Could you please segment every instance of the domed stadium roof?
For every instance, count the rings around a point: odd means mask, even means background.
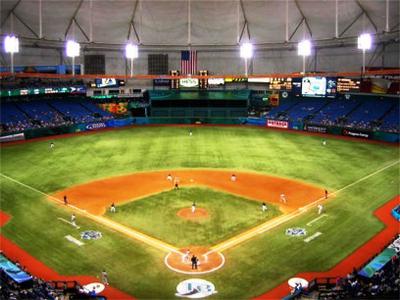
[[[160,0],[64,0],[2,0],[1,5],[1,27],[3,34],[12,32],[20,36],[23,40],[34,42],[40,40],[43,45],[47,42],[59,42],[75,36],[76,40],[89,46],[102,45],[106,47],[124,44],[128,38],[144,47],[182,47],[190,45],[194,47],[215,47],[219,46],[230,47],[249,40],[260,47],[270,47],[286,45],[308,37],[316,42],[336,46],[350,38],[356,37],[363,32],[378,34],[379,39],[398,39],[399,27],[399,0],[389,0],[389,15],[386,19],[387,1],[367,0],[224,0],[217,1],[199,0],[164,1]],[[336,27],[336,4],[338,13]],[[40,22],[40,6],[42,22]]]

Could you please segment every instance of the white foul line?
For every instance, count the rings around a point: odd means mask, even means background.
[[[249,230],[248,232],[241,235],[236,238],[229,239],[226,241],[212,247],[210,251],[205,254],[207,255],[216,251],[223,251],[253,237],[258,234],[268,231],[289,220],[306,212],[307,209],[326,199],[322,197],[300,208],[296,211],[267,222]],[[129,236],[142,241],[156,248],[163,250],[181,253],[176,247],[167,244],[163,242],[141,233],[108,219],[91,214],[77,207],[72,207],[90,218],[104,225],[106,225]],[[387,169],[399,163],[400,159],[388,165],[377,170],[336,191],[330,194],[334,195]],[[58,202],[63,203],[62,201],[37,189],[27,185],[1,173],[0,175],[7,179],[50,198]]]
[[[264,232],[269,231],[274,228],[285,222],[290,220],[306,212],[310,208],[314,206],[321,201],[326,200],[324,196],[318,199],[298,209],[298,210],[274,219],[249,230],[249,231],[243,234],[216,245],[212,247],[210,251],[205,254],[209,254],[216,251],[223,251],[251,238],[259,234]],[[335,195],[340,192],[349,188],[389,168],[399,163],[400,160],[397,160],[351,183],[336,191],[331,193],[331,195]]]
[[[139,240],[148,244],[158,249],[168,252],[172,252],[181,253],[177,248],[173,246],[151,237],[120,224],[103,217],[97,216],[79,208],[75,206],[67,204],[66,206],[76,210],[83,215],[97,222],[107,226],[115,230],[125,234],[132,238]],[[59,203],[65,204],[59,199],[55,197],[45,193],[37,189],[12,178],[1,173],[0,174],[1,176],[7,179],[25,187],[31,190],[47,197]]]

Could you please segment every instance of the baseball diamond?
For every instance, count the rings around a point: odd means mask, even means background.
[[[94,275],[99,268],[106,267],[113,286],[137,297],[150,295],[130,282],[144,282],[129,271],[129,280],[125,281],[118,276],[127,268],[131,270],[140,266],[149,282],[163,280],[163,285],[150,291],[154,297],[170,298],[178,278],[197,273],[211,280],[218,288],[218,297],[249,297],[261,294],[309,265],[330,267],[340,261],[344,253],[350,253],[381,228],[380,223],[366,213],[370,209],[378,206],[392,196],[395,188],[392,182],[398,169],[397,150],[393,147],[332,139],[322,153],[315,153],[315,147],[320,147],[320,137],[236,127],[196,127],[192,129],[197,139],[187,142],[186,129],[181,127],[137,128],[57,139],[57,151],[44,155],[48,150],[46,141],[2,147],[2,209],[13,217],[2,229],[2,234],[17,240],[18,244],[61,273]],[[66,234],[80,238],[70,225],[56,221],[57,217],[68,219],[71,212],[75,212],[77,225],[83,230],[93,230],[103,233],[100,240],[87,240],[80,251],[62,240]],[[268,280],[257,288],[243,289],[238,285],[227,283],[227,279],[247,284],[239,274],[263,274]],[[318,231],[324,234],[308,244],[285,235],[286,228],[307,227],[307,235],[311,236]],[[176,214],[183,208],[190,208],[194,200],[198,209],[206,209],[208,218],[192,221],[183,219]],[[255,223],[227,228],[227,233],[216,227],[202,231],[201,226],[218,223],[225,212],[229,212],[223,224],[253,218]],[[188,249],[199,257],[198,269],[193,271],[182,259]],[[45,176],[38,180],[22,170],[21,161],[28,161]],[[305,225],[318,217],[316,205],[323,202],[328,215],[311,226]],[[172,181],[166,179],[169,174],[180,179],[180,190],[174,190]],[[271,272],[276,265],[288,266],[288,270],[281,275]],[[261,203],[266,201],[271,217],[262,215]],[[257,141],[257,147],[249,148],[242,143],[243,139]],[[363,163],[372,150],[376,158],[367,165]],[[348,250],[338,252],[328,244],[333,242]],[[202,244],[194,244],[190,237],[199,233]],[[155,160],[161,149],[168,161]],[[224,160],[212,160],[223,148]],[[247,268],[240,257],[247,257],[253,268]],[[166,144],[159,142],[155,145],[150,137],[164,139]],[[293,157],[302,162],[302,167],[290,163]],[[159,221],[172,223],[164,226],[157,223],[164,213],[167,217]],[[18,211],[28,208],[31,214],[18,215]],[[324,261],[311,263],[324,252]],[[280,201],[280,193],[286,194],[287,204]],[[116,213],[109,212],[110,203],[115,203]],[[350,233],[355,229],[365,234],[354,236]],[[213,236],[217,237],[215,244],[205,242]],[[358,206],[368,198],[371,206]],[[325,200],[324,189],[329,189],[331,195]],[[176,242],[176,233],[181,232],[181,242]],[[68,195],[68,205],[64,204],[63,195]],[[247,211],[239,202],[250,206]],[[292,260],[290,264],[284,263],[289,256]],[[237,181],[230,180],[233,172]],[[114,144],[106,144],[111,137]],[[338,171],[344,176],[333,176]],[[202,161],[203,153],[209,158]],[[234,168],[225,169],[227,163]],[[302,145],[300,153],[296,145]],[[197,152],[195,156],[184,154]],[[380,187],[378,191],[369,187]],[[161,216],[153,220],[151,216]],[[17,231],[23,235],[13,235]],[[215,167],[205,169],[206,165]]]
[[[110,300],[151,299],[265,299],[270,300],[325,299],[398,299],[400,290],[400,77],[399,31],[400,0],[28,0],[1,0],[0,67],[0,299],[99,299]]]

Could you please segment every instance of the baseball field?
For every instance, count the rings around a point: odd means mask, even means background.
[[[322,271],[330,269],[383,229],[384,225],[373,215],[374,211],[399,193],[399,147],[376,144],[245,127],[191,127],[193,135],[189,137],[189,128],[180,127],[141,127],[54,139],[55,147],[50,149],[50,139],[1,147],[1,210],[11,216],[11,220],[1,228],[1,234],[60,274],[99,276],[103,269],[107,270],[111,285],[136,298],[174,298],[178,283],[188,278],[199,277],[214,283],[218,293],[210,297],[225,299],[251,298],[263,294],[299,272]],[[185,267],[179,273],[179,262],[166,260],[184,252],[186,248],[210,256],[209,269],[206,263],[200,265],[205,274],[193,274]],[[65,239],[66,234],[78,239],[83,230],[94,230],[102,233],[102,239],[85,241],[81,247]],[[286,235],[288,228],[305,228],[309,237],[319,233],[311,242],[305,242],[303,237]],[[167,180],[168,174],[179,178],[179,190],[174,189],[174,181]],[[76,213],[78,229],[68,224],[72,213]],[[320,202],[324,208],[323,218],[317,211],[317,206]],[[110,203],[116,203],[116,213],[109,212]],[[216,252],[223,257],[223,261],[212,260]],[[263,202],[267,204],[268,210],[263,212],[260,207]],[[68,205],[63,205],[63,195],[68,195]],[[192,202],[196,203],[196,213],[191,212]],[[325,189],[329,191],[329,199],[324,199]],[[236,174],[237,181],[231,181],[231,174]],[[286,198],[286,203],[279,197],[283,193]]]

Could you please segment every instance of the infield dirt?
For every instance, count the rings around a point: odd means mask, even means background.
[[[324,189],[307,183],[288,179],[255,173],[237,172],[222,170],[175,170],[171,171],[159,171],[133,174],[108,178],[70,187],[64,190],[56,192],[53,196],[61,200],[66,195],[69,203],[96,215],[103,215],[113,202],[118,208],[118,204],[129,202],[148,196],[173,189],[175,177],[179,179],[179,186],[201,186],[242,196],[257,201],[277,204],[284,213],[290,212],[316,200],[324,195]],[[287,203],[280,202],[280,197],[282,193],[286,195]],[[234,172],[237,181],[231,181],[231,176]],[[174,180],[167,180],[168,173],[172,175]]]

